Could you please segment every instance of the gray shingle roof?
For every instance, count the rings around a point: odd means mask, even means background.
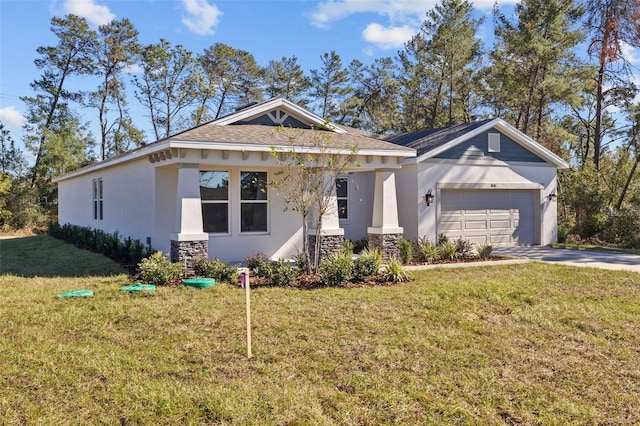
[[[480,127],[492,120],[490,119],[468,123],[459,124],[454,126],[423,130],[392,136],[385,138],[386,141],[391,142],[398,145],[416,149],[418,156],[430,151]]]
[[[318,131],[307,129],[297,129],[279,128],[274,126],[253,124],[244,124],[218,125],[210,123],[186,131],[173,136],[168,139],[175,141],[206,142],[272,146],[290,146],[290,137],[294,138],[297,146],[313,146],[313,138],[318,137]],[[375,135],[343,126],[339,126],[349,133],[339,133],[328,131],[321,132],[327,135],[325,142],[330,148],[341,148],[355,146],[360,150],[367,150],[367,149],[411,152],[412,148],[406,148],[383,140]]]

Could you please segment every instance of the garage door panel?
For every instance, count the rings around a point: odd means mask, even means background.
[[[467,230],[486,230],[487,228],[487,221],[485,220],[468,220],[464,222],[464,229]]]
[[[450,238],[463,238],[477,244],[489,243],[499,245],[534,244],[535,218],[534,191],[528,190],[442,190],[440,198],[440,213],[438,227],[438,232],[443,234]]]
[[[445,221],[441,222],[441,228],[442,232],[461,231],[462,229],[462,222],[460,221]]]
[[[504,220],[491,220],[490,223],[490,229],[493,230],[509,230],[514,227],[512,225],[512,221],[508,219]]]

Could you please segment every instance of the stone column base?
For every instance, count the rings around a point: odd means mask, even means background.
[[[172,262],[180,262],[183,266],[186,275],[194,275],[194,264],[195,260],[203,258],[208,259],[208,240],[182,241],[170,240],[170,258]]]
[[[399,240],[403,237],[403,233],[374,233],[368,232],[368,238],[369,248],[378,249],[381,253],[384,261],[387,261],[394,257],[400,260]]]
[[[338,233],[326,233],[322,232],[320,239],[320,252],[319,261],[325,257],[330,256],[342,250],[344,242],[344,234],[340,232]],[[317,239],[317,235],[310,231],[308,241],[310,258],[312,262],[315,256],[315,244]]]

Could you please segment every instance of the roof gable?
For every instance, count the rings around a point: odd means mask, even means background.
[[[512,142],[511,153],[506,155],[496,155],[492,152],[492,157],[504,161],[546,162],[562,169],[570,167],[564,160],[529,137],[501,119],[491,119],[470,123],[466,123],[454,126],[409,133],[392,137],[387,139],[390,142],[416,149],[418,154],[414,162],[421,162],[430,158],[453,158],[457,156],[478,157],[481,153],[479,148],[471,141],[479,136],[494,130],[507,137],[508,144]],[[519,151],[517,155],[513,153]]]
[[[301,128],[320,128],[338,133],[346,133],[343,129],[330,123],[325,122],[322,118],[299,106],[283,98],[278,97],[240,109],[226,116],[213,121],[208,125],[216,125],[221,126],[237,124],[258,124],[275,126],[284,125],[288,122],[292,127]]]

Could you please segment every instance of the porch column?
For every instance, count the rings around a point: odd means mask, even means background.
[[[309,244],[311,260],[315,255],[315,242],[320,237],[320,259],[326,256],[329,256],[341,250],[344,242],[344,229],[340,228],[339,222],[338,207],[335,183],[335,178],[329,176],[325,176],[325,187],[332,187],[331,194],[328,201],[329,202],[327,210],[322,217],[322,228],[319,236],[317,229],[309,229]]]
[[[195,259],[208,257],[208,234],[203,232],[203,223],[199,184],[199,164],[180,164],[178,171],[176,206],[176,218],[174,232],[170,235],[171,245],[171,252],[170,257],[173,262],[182,262],[188,274],[193,272],[193,264]],[[158,187],[158,191],[163,190]]]
[[[399,244],[399,240],[403,235],[403,228],[399,226],[395,176],[395,171],[387,169],[376,170],[373,210],[372,226],[368,228],[369,247],[376,248],[381,252],[384,259],[388,260],[393,257],[400,258]]]

